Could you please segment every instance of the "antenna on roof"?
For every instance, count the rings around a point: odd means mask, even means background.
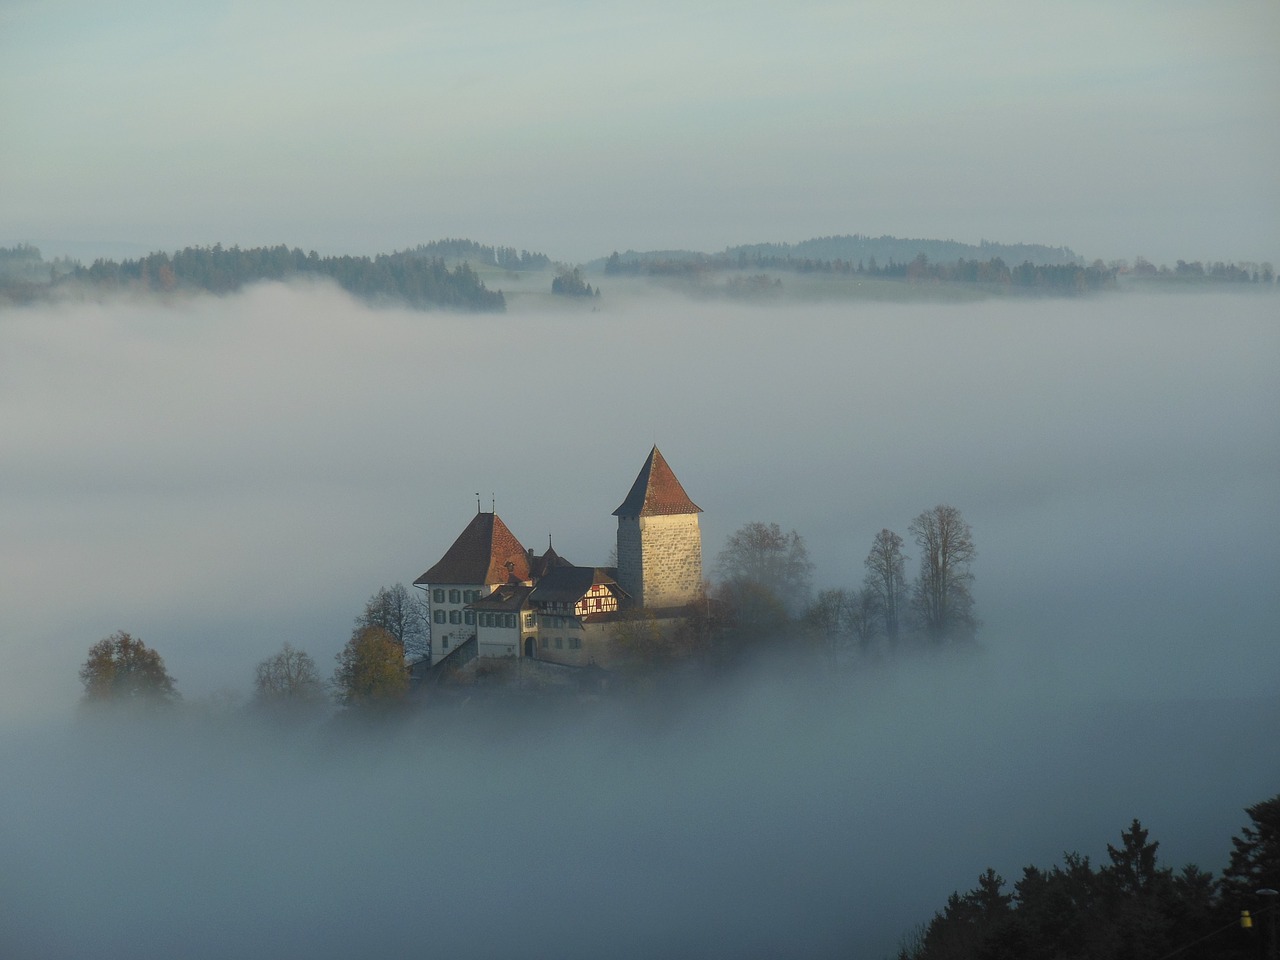
[[[475,495],[477,498],[477,513],[479,514],[481,511],[481,507],[480,494],[476,491]]]
[[[548,537],[548,550],[550,551],[552,548],[552,536],[549,532]]]
[[[495,494],[491,492],[491,512],[496,513],[496,498]]]

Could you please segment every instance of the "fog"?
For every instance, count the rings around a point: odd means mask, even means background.
[[[1026,862],[1047,865],[1070,848],[1098,857],[1135,815],[1151,828],[1167,861],[1221,869],[1244,806],[1276,792],[1280,430],[1274,297],[1213,294],[960,304],[786,301],[759,307],[608,290],[598,312],[515,295],[505,316],[465,316],[365,308],[326,286],[262,285],[234,297],[62,304],[0,313],[0,656],[0,756],[9,772],[0,799],[0,943],[10,956],[881,955],[989,864],[1011,879]],[[473,515],[477,492],[526,544],[585,564],[606,562],[617,507],[654,441],[702,509],[706,569],[729,533],[750,520],[774,521],[806,538],[821,586],[856,586],[873,536],[942,501],[958,507],[974,529],[980,645],[973,651],[903,657],[835,677],[758,673],[700,697],[493,716],[474,709],[384,731],[316,730],[264,736],[207,700],[248,691],[254,664],[287,641],[312,653],[326,673],[368,595],[430,567]],[[159,650],[192,709],[164,730],[76,723],[77,670],[91,643],[122,628]]]

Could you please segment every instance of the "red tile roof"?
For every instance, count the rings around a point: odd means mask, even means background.
[[[703,512],[690,499],[658,449],[654,446],[625,500],[612,515],[630,517],[686,514]]]
[[[529,559],[525,549],[496,514],[483,512],[476,515],[441,559],[415,581],[415,585],[444,584],[478,585],[522,581],[530,579]]]

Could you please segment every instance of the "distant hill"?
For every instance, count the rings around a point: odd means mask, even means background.
[[[217,244],[212,247],[189,247],[171,254],[160,252],[121,261],[99,259],[87,268],[79,264],[43,265],[38,248],[22,245],[0,253],[0,300],[30,302],[50,293],[54,288],[72,285],[99,290],[123,289],[164,293],[183,290],[201,290],[217,294],[231,293],[250,283],[312,276],[328,278],[353,295],[372,303],[401,303],[417,309],[438,308],[479,311],[503,311],[506,303],[502,292],[489,290],[466,261],[450,269],[442,257],[411,252],[365,256],[324,257],[283,246],[241,249]]]
[[[951,240],[909,239],[890,236],[871,237],[855,234],[811,239],[794,244],[782,243],[766,243],[742,245],[727,248],[724,254],[731,259],[751,261],[757,259],[785,257],[796,259],[868,261],[872,258],[882,264],[891,260],[897,263],[908,263],[922,253],[933,263],[954,263],[962,259],[990,260],[997,257],[1011,264],[1029,262],[1037,266],[1083,264],[1083,259],[1067,247],[1054,247],[1038,244],[1006,244],[982,241],[977,245]]]
[[[673,266],[677,264],[750,268],[765,263],[774,267],[781,261],[840,261],[854,265],[875,262],[882,266],[890,263],[907,264],[922,254],[932,263],[953,264],[961,260],[989,261],[997,258],[1011,264],[1029,262],[1035,266],[1082,265],[1085,260],[1067,247],[1054,247],[1038,244],[1005,244],[982,241],[977,245],[951,240],[913,239],[884,236],[876,237],[855,234],[808,239],[797,243],[764,243],[736,245],[714,254],[686,250],[638,251],[630,250],[594,260],[587,264],[587,270],[617,272],[619,267],[632,264]]]

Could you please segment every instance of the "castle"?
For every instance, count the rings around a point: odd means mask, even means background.
[[[611,632],[618,621],[641,610],[660,619],[680,616],[702,593],[701,537],[697,515],[702,511],[690,498],[655,445],[621,505],[612,514],[618,518],[616,567],[576,567],[549,547],[540,557],[523,547],[495,512],[478,512],[439,561],[413,582],[426,594],[431,625],[430,668],[452,657],[529,658],[567,665],[608,664],[611,660]]]

